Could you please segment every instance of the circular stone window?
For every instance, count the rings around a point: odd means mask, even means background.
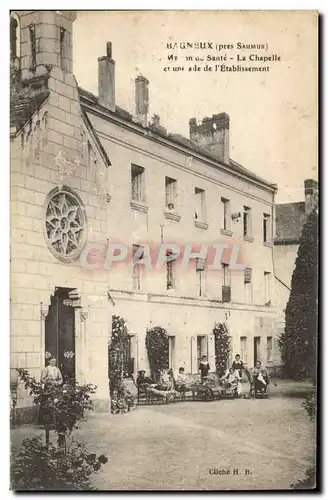
[[[76,259],[79,255],[84,247],[86,236],[86,221],[85,210],[82,202],[76,193],[65,187],[61,189],[57,188],[48,195],[45,218],[45,235],[48,246],[54,255],[60,260],[66,262],[70,262]]]

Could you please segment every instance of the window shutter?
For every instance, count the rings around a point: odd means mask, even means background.
[[[244,273],[244,283],[251,283],[252,277],[252,269],[250,268],[245,268]]]
[[[196,261],[196,270],[199,271],[204,271],[205,267],[205,259],[201,258],[197,258]]]
[[[197,358],[197,339],[196,337],[192,337],[190,338],[191,346],[191,373],[198,373]]]

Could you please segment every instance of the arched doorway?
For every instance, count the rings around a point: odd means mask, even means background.
[[[76,355],[75,344],[75,312],[74,301],[70,297],[70,293],[75,289],[67,288],[56,288],[54,293],[51,297],[51,301],[48,314],[45,321],[45,357],[47,366],[50,356],[55,356],[57,360],[57,366],[60,368],[65,382],[75,378],[76,368],[75,353]]]

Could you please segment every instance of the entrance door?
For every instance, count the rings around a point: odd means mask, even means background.
[[[256,362],[260,357],[260,343],[261,337],[254,337],[254,367],[256,363]]]
[[[51,296],[51,302],[48,315],[45,322],[45,351],[46,365],[49,358],[55,356],[57,360],[57,365],[60,369],[62,373],[64,381],[75,378],[75,310],[69,297],[69,292],[73,289],[63,288],[56,288],[54,295]]]

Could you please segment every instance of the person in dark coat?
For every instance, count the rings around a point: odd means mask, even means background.
[[[208,374],[210,371],[210,366],[205,355],[203,355],[199,366],[199,370],[201,375],[202,382],[203,381],[207,378]]]
[[[233,362],[232,367],[235,371],[238,371],[239,378],[242,378],[242,370],[244,370],[244,364],[242,360],[240,359],[240,355],[238,354],[236,354],[235,359]]]

